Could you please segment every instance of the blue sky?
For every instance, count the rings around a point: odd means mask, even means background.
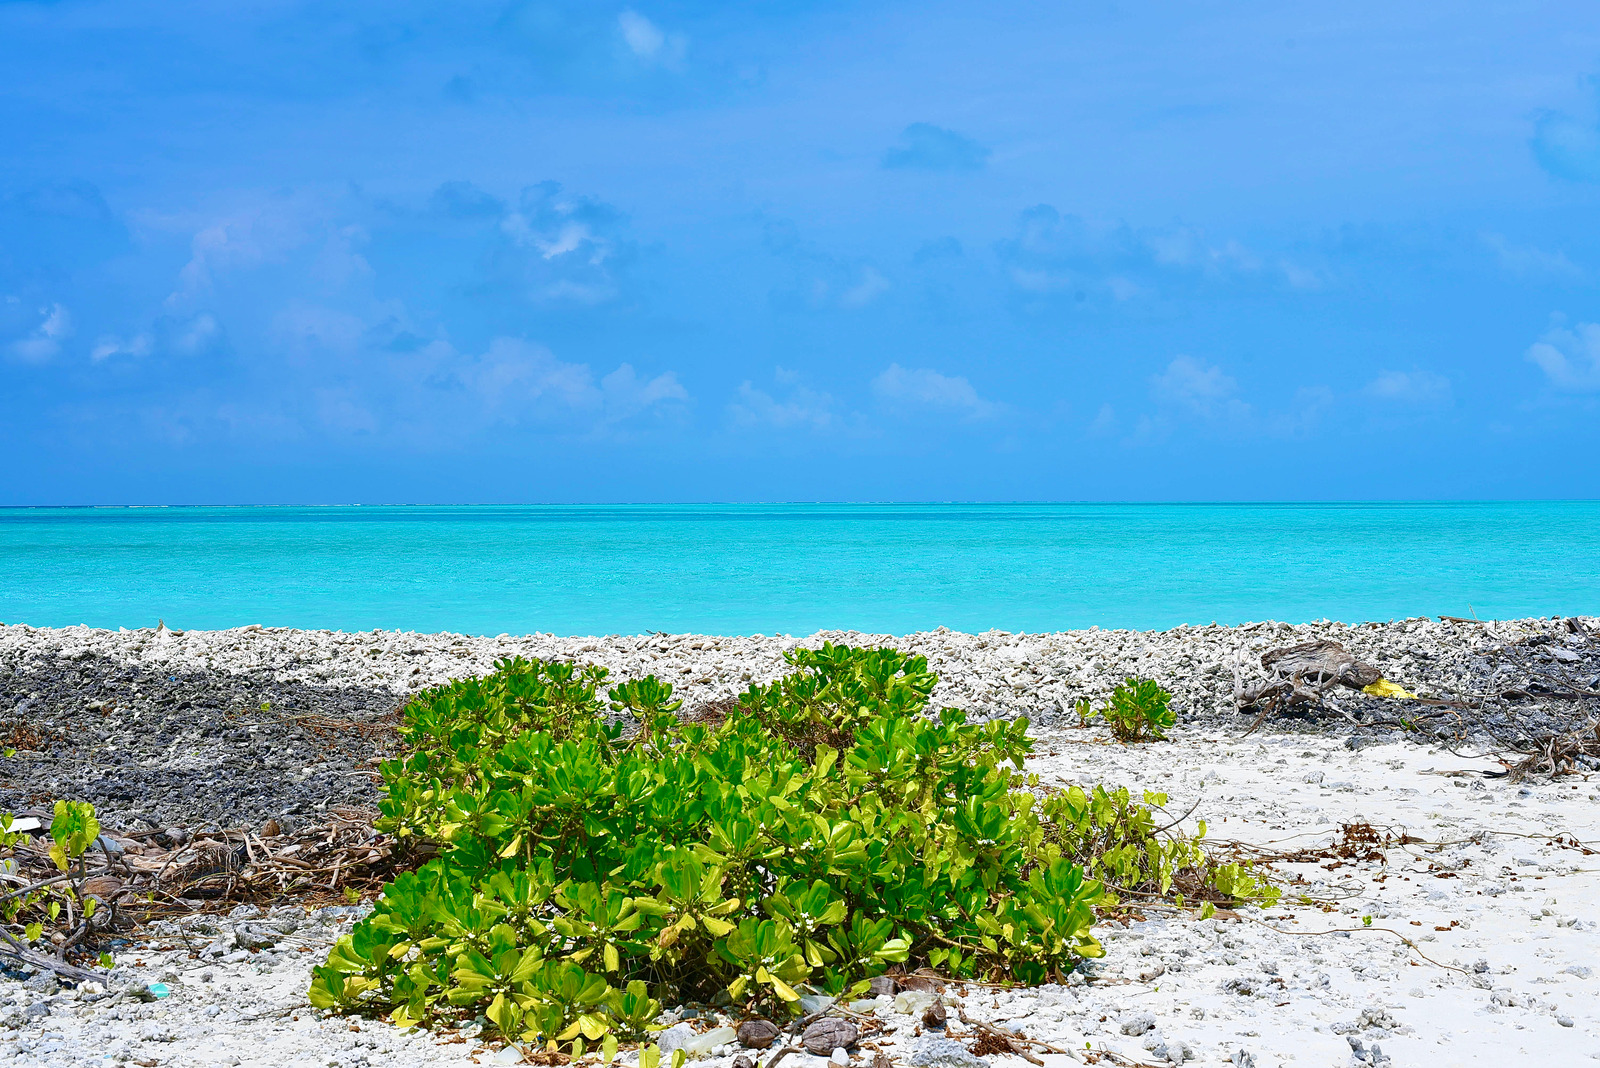
[[[470,502],[474,501],[1600,497],[1600,10],[1582,3],[1337,4],[599,3],[0,3],[0,503]]]

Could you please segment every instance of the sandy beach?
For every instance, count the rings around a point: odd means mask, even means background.
[[[971,1036],[980,1021],[1009,1027],[1050,1045],[1043,1063],[1280,1065],[1578,1063],[1600,1055],[1594,964],[1600,957],[1600,807],[1593,769],[1512,783],[1504,774],[1510,743],[1592,717],[1596,699],[1556,691],[1600,689],[1600,623],[1590,619],[1181,628],[1159,633],[1095,631],[1040,635],[924,633],[893,640],[925,654],[943,679],[934,701],[985,716],[1028,715],[1038,726],[1032,769],[1049,782],[1122,784],[1165,792],[1191,832],[1203,818],[1215,847],[1261,858],[1285,892],[1277,907],[1198,915],[1151,907],[1099,927],[1108,952],[1063,986],[1013,991],[953,985],[950,1037]],[[880,642],[883,636],[559,638],[240,630],[219,632],[52,630],[0,627],[0,722],[32,724],[51,740],[42,751],[20,752],[4,764],[5,805],[22,808],[47,794],[90,797],[122,831],[185,822],[313,821],[329,805],[369,805],[377,799],[369,759],[386,744],[378,725],[409,692],[514,655],[573,658],[606,665],[619,680],[650,673],[674,680],[690,709],[782,673],[782,651],[800,641]],[[60,989],[52,978],[13,972],[0,983],[0,1049],[14,1064],[323,1065],[505,1063],[475,1037],[404,1034],[385,1024],[321,1017],[304,1000],[311,966],[352,919],[352,909],[316,910],[292,903],[170,922],[134,932],[102,989]],[[1418,696],[1413,702],[1348,695],[1317,716],[1272,719],[1247,736],[1253,717],[1233,707],[1234,677],[1259,678],[1262,651],[1323,636],[1337,640]],[[1158,678],[1174,692],[1180,725],[1167,743],[1125,747],[1076,722],[1072,701],[1102,694],[1128,673]],[[855,1006],[878,1022],[869,1042],[903,1065],[1026,1065],[1008,1054],[984,1057],[921,1029],[915,995]],[[670,1018],[669,1045],[719,1022]],[[698,1063],[726,1068],[737,1050],[718,1045]],[[164,982],[171,995],[145,1002],[129,992]],[[328,748],[330,723],[353,744]],[[800,1068],[823,1068],[827,1060],[796,1054]]]

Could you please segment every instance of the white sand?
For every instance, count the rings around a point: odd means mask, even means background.
[[[1173,743],[1126,748],[1071,730],[1043,736],[1033,769],[1048,778],[1140,786],[1169,792],[1175,814],[1200,801],[1192,819],[1207,818],[1213,837],[1289,849],[1327,845],[1345,822],[1361,821],[1440,844],[1388,849],[1388,864],[1285,865],[1281,878],[1304,877],[1272,910],[1243,909],[1239,919],[1157,915],[1128,926],[1102,925],[1108,956],[1088,967],[1088,984],[1010,994],[969,989],[962,1002],[970,1017],[995,1021],[1071,1050],[1112,1051],[1134,1062],[1321,1066],[1371,1063],[1374,1044],[1398,1065],[1578,1064],[1600,1055],[1600,856],[1553,843],[1553,835],[1571,835],[1600,851],[1600,796],[1593,782],[1575,777],[1521,788],[1474,774],[1496,765],[1403,741],[1352,751],[1336,738],[1305,736],[1239,739],[1236,733],[1181,733]],[[310,967],[322,954],[297,952],[298,944],[324,946],[333,929],[312,927],[297,933],[280,952],[215,963],[138,948],[118,953],[130,976],[151,982],[176,971],[172,996],[150,1004],[51,1000],[49,1014],[0,1032],[0,1058],[21,1065],[106,1064],[106,1057],[176,1066],[220,1064],[281,1065],[453,1064],[491,1057],[472,1043],[437,1045],[429,1035],[401,1035],[387,1025],[316,1019],[302,999]],[[910,1057],[912,1018],[886,1012],[885,1050],[900,1063],[932,1063],[928,1053]],[[6,981],[0,995],[21,1011],[40,996]],[[1334,912],[1296,901],[1300,893],[1338,902]],[[803,1054],[784,1061],[795,1068],[822,1068],[824,1061]],[[1093,1055],[1044,1055],[1053,1067]],[[998,1068],[1026,1068],[1020,1058],[993,1057]],[[723,1055],[699,1062],[719,1068],[732,1059]]]

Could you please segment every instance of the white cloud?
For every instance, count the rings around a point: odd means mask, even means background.
[[[674,373],[666,372],[647,380],[640,379],[631,364],[624,363],[600,380],[600,387],[607,420],[613,422],[629,418],[659,404],[670,401],[688,401],[689,395]]]
[[[273,201],[255,206],[201,226],[191,240],[191,258],[178,273],[177,288],[166,300],[168,308],[179,309],[204,299],[210,293],[218,279],[228,273],[278,261],[307,242],[309,216],[315,213],[316,205]],[[339,256],[339,249],[332,249],[330,255]],[[355,255],[346,248],[344,255]]]
[[[1303,437],[1319,429],[1323,415],[1335,406],[1337,398],[1333,390],[1327,386],[1313,385],[1298,388],[1287,406],[1272,411],[1263,429],[1268,434],[1279,437]]]
[[[1157,398],[1208,418],[1244,419],[1250,415],[1250,405],[1236,397],[1237,383],[1217,366],[1206,364],[1184,354],[1172,360],[1161,374],[1152,377],[1151,382]]]
[[[603,264],[611,251],[610,242],[594,234],[589,226],[581,221],[565,220],[544,229],[537,229],[532,221],[521,212],[511,211],[501,222],[502,230],[518,244],[535,248],[544,260],[550,261],[577,252],[581,252],[580,260],[594,266]],[[557,212],[573,210],[571,205],[558,202],[550,209]]]
[[[1284,284],[1297,289],[1318,288],[1322,281],[1314,269],[1281,257],[1267,257],[1232,239],[1213,243],[1204,232],[1187,227],[1135,228],[1126,223],[1064,214],[1043,203],[1021,213],[1015,236],[1000,243],[998,253],[1014,286],[1030,294],[1066,293],[1077,301],[1107,297],[1116,302],[1157,297],[1173,287],[1199,284]]]
[[[1224,273],[1232,271],[1253,272],[1261,269],[1261,259],[1237,241],[1231,239],[1219,246],[1213,246],[1206,242],[1202,233],[1188,228],[1177,228],[1172,230],[1150,232],[1143,238],[1156,263],[1166,266],[1196,269],[1207,272]]]
[[[201,313],[188,321],[179,329],[172,339],[172,348],[182,355],[196,355],[211,347],[222,335],[221,325],[215,317],[208,313]]]
[[[464,367],[462,377],[491,409],[519,411],[527,404],[541,400],[550,401],[567,408],[593,408],[599,406],[601,399],[593,383],[593,377],[588,365],[560,361],[544,346],[509,337],[498,337],[491,342],[487,351]]]
[[[643,61],[675,69],[682,63],[687,51],[687,38],[681,34],[668,34],[645,16],[631,9],[625,9],[618,17],[618,25],[624,41],[634,56]]]
[[[780,429],[802,428],[820,431],[835,427],[839,421],[834,411],[833,398],[825,393],[818,393],[802,386],[793,387],[786,398],[780,401],[746,380],[739,388],[737,400],[729,405],[729,414],[734,424],[743,427],[770,427]]]
[[[323,287],[337,289],[359,280],[369,280],[374,277],[374,272],[368,260],[356,250],[357,245],[367,241],[367,234],[363,228],[353,225],[345,225],[338,228],[328,236],[310,269],[310,273]]]
[[[1012,267],[1009,272],[1011,280],[1019,289],[1032,293],[1044,293],[1071,288],[1074,283],[1071,277],[1057,275],[1045,270],[1030,269],[1019,267]]]
[[[960,376],[948,376],[927,368],[907,369],[894,362],[872,381],[872,389],[879,397],[892,402],[913,404],[958,412],[970,418],[983,418],[999,411],[999,406],[980,397],[967,378]]]
[[[500,229],[517,246],[534,250],[547,267],[528,276],[532,296],[536,299],[592,305],[605,302],[617,295],[616,280],[609,269],[618,252],[617,240],[605,231],[615,232],[616,220],[608,209],[585,200],[569,196],[556,189],[539,188],[532,196],[525,195],[521,209],[509,211],[500,221]]]
[[[864,266],[858,283],[842,292],[839,299],[841,305],[848,308],[862,308],[891,288],[890,282],[872,266]]]
[[[1088,426],[1088,432],[1091,436],[1100,437],[1107,436],[1114,433],[1117,427],[1117,421],[1113,405],[1104,402],[1100,407],[1095,417]]]
[[[1584,271],[1559,251],[1549,252],[1530,245],[1515,245],[1503,236],[1495,233],[1485,233],[1480,235],[1483,242],[1495,255],[1500,267],[1511,275],[1526,278],[1545,278],[1577,280],[1584,278]]]
[[[1322,284],[1322,278],[1314,271],[1287,260],[1279,260],[1278,266],[1287,282],[1292,288],[1305,290],[1318,289]]]
[[[616,287],[608,282],[588,283],[567,279],[560,279],[549,283],[536,291],[534,295],[538,298],[555,302],[570,302],[574,304],[597,305],[605,302],[617,295]]]
[[[1106,280],[1106,288],[1114,300],[1121,302],[1131,300],[1144,294],[1145,290],[1132,280],[1119,276],[1112,276]]]
[[[1449,378],[1423,370],[1415,369],[1410,371],[1383,370],[1363,388],[1368,396],[1381,401],[1414,405],[1448,405],[1453,396]]]
[[[153,348],[153,340],[148,333],[139,333],[125,340],[112,335],[105,335],[98,339],[90,354],[91,360],[97,363],[116,356],[123,355],[141,357],[149,354]]]
[[[507,421],[518,421],[525,412],[542,410],[592,416],[597,431],[675,402],[687,402],[690,396],[672,371],[642,380],[632,365],[625,362],[596,382],[590,365],[560,361],[544,346],[509,337],[495,338],[483,356],[467,361],[460,374],[461,380],[478,396],[489,410]]]
[[[11,344],[10,349],[14,356],[28,362],[44,362],[54,357],[60,350],[62,341],[72,334],[71,318],[66,308],[58,303],[39,309],[40,322],[27,334]]]
[[[324,427],[340,432],[354,434],[375,434],[379,427],[378,418],[351,391],[340,389],[324,389],[316,391],[315,396],[318,419]]]
[[[355,349],[360,343],[368,326],[361,317],[346,311],[298,302],[294,302],[276,316],[273,325],[275,334],[295,355],[303,357],[318,353],[344,353]],[[183,339],[189,352],[196,352],[205,347],[217,332],[216,320],[208,315],[202,315],[184,332]]]
[[[1526,358],[1540,367],[1552,384],[1559,389],[1574,392],[1588,392],[1600,390],[1600,323],[1578,323],[1575,327],[1554,326],[1526,351]]]
[[[623,11],[619,16],[619,24],[625,40],[636,55],[647,58],[653,56],[664,46],[666,38],[662,31],[647,18],[630,9]]]

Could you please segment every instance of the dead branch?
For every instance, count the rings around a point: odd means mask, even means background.
[[[1261,656],[1261,665],[1268,673],[1268,679],[1248,688],[1235,667],[1234,699],[1241,710],[1255,708],[1260,712],[1246,734],[1253,732],[1269,717],[1291,707],[1318,708],[1324,706],[1324,697],[1330,690],[1341,687],[1359,690],[1378,681],[1383,676],[1378,668],[1359,660],[1339,643],[1321,640],[1270,650]],[[1361,723],[1348,710],[1337,710],[1353,723]]]

